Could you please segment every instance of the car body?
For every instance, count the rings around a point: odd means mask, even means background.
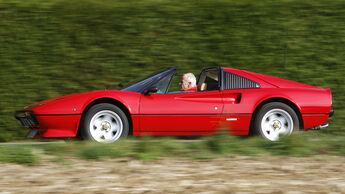
[[[122,121],[117,118],[117,114],[105,121],[102,115],[97,118],[91,116],[84,126],[82,124],[83,120],[91,109],[98,104],[112,105],[117,107],[124,113],[129,133],[135,136],[149,135],[156,136],[198,136],[214,134],[218,129],[225,129],[234,135],[247,135],[252,134],[255,120],[263,107],[270,103],[275,103],[271,109],[279,112],[265,114],[269,111],[261,113],[263,118],[267,116],[266,121],[271,131],[285,126],[291,130],[285,133],[290,134],[297,125],[299,129],[324,128],[328,119],[333,114],[332,105],[332,97],[330,89],[317,87],[265,75],[237,69],[222,67],[204,68],[199,77],[198,86],[207,85],[206,89],[195,92],[169,92],[169,88],[177,72],[176,68],[169,68],[134,84],[122,90],[105,90],[67,95],[54,98],[35,103],[16,111],[15,117],[22,122],[22,124],[30,129],[28,138],[49,137],[76,137],[81,128],[88,128],[92,119],[99,120],[102,131],[119,121],[121,123],[116,127],[126,127]],[[257,125],[265,128],[265,121],[261,120]],[[276,140],[276,138],[265,137],[271,140]],[[286,111],[285,105],[291,108]],[[291,118],[295,114],[296,119]]]

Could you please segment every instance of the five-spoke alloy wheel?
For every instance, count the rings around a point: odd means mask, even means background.
[[[256,134],[260,135],[271,141],[275,141],[279,140],[279,136],[287,136],[291,134],[294,130],[299,129],[299,121],[297,116],[294,110],[289,106],[283,103],[277,102],[271,102],[262,106],[255,118],[254,127]]]
[[[128,120],[125,114],[121,109],[116,106],[112,104],[106,103],[102,103],[93,106],[88,110],[82,119],[81,128],[81,134],[84,139],[87,139],[102,143],[110,143],[114,142],[120,138],[126,137],[128,135],[129,127]]]

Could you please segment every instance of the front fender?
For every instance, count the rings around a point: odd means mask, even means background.
[[[42,105],[32,109],[33,112],[37,115],[49,115],[53,114],[55,115],[68,114],[66,115],[82,114],[86,107],[92,102],[98,99],[103,98],[111,98],[120,102],[129,110],[131,114],[136,114],[139,109],[139,105],[140,93],[129,92],[112,90],[104,90],[100,91],[97,91],[85,93],[76,94],[69,97],[58,99],[46,104],[42,104]]]

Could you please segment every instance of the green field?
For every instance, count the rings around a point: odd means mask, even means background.
[[[344,82],[345,72],[345,4],[343,0],[326,1],[322,0],[305,1],[291,0],[274,1],[234,0],[146,0],[138,1],[102,0],[78,0],[73,1],[63,0],[48,1],[40,0],[0,0],[0,141],[9,141],[23,138],[26,132],[14,118],[14,111],[33,102],[60,95],[105,89],[121,82],[127,82],[141,75],[148,74],[158,68],[172,66],[178,68],[180,73],[189,71],[198,74],[202,68],[219,65],[238,68],[292,80],[316,86],[331,88],[335,113],[329,128],[319,134],[325,134],[345,136],[345,86]],[[286,62],[284,65],[284,53],[286,53]]]

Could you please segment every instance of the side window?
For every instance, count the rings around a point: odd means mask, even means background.
[[[198,83],[198,91],[207,91],[218,90],[219,88],[219,80],[218,69],[214,68],[216,69],[208,69],[203,71],[200,76]]]
[[[204,82],[207,86],[206,90],[217,90],[219,89],[218,84],[218,80],[216,80],[208,76],[207,75]]]
[[[260,85],[257,83],[251,80],[235,74],[227,72],[224,71],[223,74],[224,79],[223,88],[226,89],[235,89],[252,88],[260,88]]]

